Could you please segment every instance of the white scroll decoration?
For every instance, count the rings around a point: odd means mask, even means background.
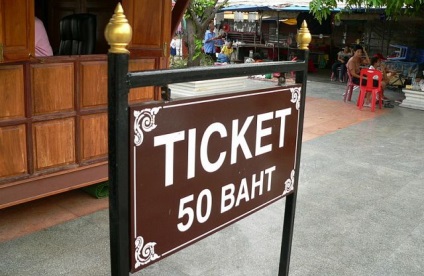
[[[142,144],[144,138],[143,131],[148,132],[149,132],[156,128],[157,125],[155,123],[155,117],[158,113],[161,108],[162,107],[156,107],[152,108],[147,108],[140,111],[134,111],[134,117],[136,118],[134,124],[134,130],[135,134],[134,141],[135,145],[138,146]]]
[[[298,111],[300,107],[301,91],[301,87],[292,87],[294,88],[290,88],[290,90],[292,94],[291,102],[296,104],[296,108]]]
[[[139,236],[138,236],[135,241],[135,258],[136,262],[135,264],[135,268],[137,268],[142,265],[145,265],[150,262],[159,258],[160,258],[160,256],[156,254],[154,248],[157,243],[156,242],[152,242],[146,243],[144,246],[144,241],[143,237]]]
[[[294,189],[294,180],[295,170],[292,170],[290,175],[290,179],[287,179],[285,182],[285,188],[283,194],[283,196],[290,192]]]

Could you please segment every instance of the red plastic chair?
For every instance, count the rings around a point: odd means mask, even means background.
[[[349,101],[351,101],[352,93],[353,93],[353,89],[359,85],[357,85],[354,83],[352,81],[352,77],[348,69],[347,71],[348,79],[345,93],[343,94],[344,96],[344,102]]]
[[[377,94],[379,94],[379,108],[382,109],[382,101],[383,97],[381,83],[382,79],[382,75],[381,71],[373,69],[364,69],[366,68],[360,70],[360,92],[358,100],[358,108],[361,110],[363,106],[365,98],[367,93],[372,93],[371,106],[371,111],[374,112],[375,110],[375,105],[377,97]]]

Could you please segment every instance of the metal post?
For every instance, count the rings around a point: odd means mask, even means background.
[[[129,142],[128,109],[128,88],[122,87],[128,66],[128,55],[124,54],[118,54],[108,53],[109,70],[109,75],[108,85],[109,89],[108,98],[108,126],[109,174],[109,185],[110,189],[109,198],[110,236],[111,263],[112,275],[128,275],[130,262],[129,257],[129,168],[128,156],[129,154],[128,147]]]
[[[305,61],[304,70],[300,72],[296,72],[296,83],[302,83],[301,100],[300,98],[301,107],[299,117],[299,122],[300,126],[298,133],[296,164],[293,193],[287,196],[286,199],[283,229],[281,249],[280,257],[279,276],[287,276],[289,273],[290,258],[294,224],[297,195],[300,164],[301,151],[303,127],[306,92],[306,76],[308,68],[308,63],[309,53],[308,46],[311,40],[311,36],[307,28],[306,21],[304,21],[298,36],[297,41],[300,49],[305,51],[301,51]]]
[[[122,6],[118,2],[115,13],[106,27],[105,32],[106,39],[111,47],[108,54],[108,139],[109,161],[109,186],[110,190],[109,197],[110,239],[111,261],[111,275],[118,276],[128,275],[130,270],[129,247],[129,154],[129,129],[128,100],[129,86],[127,81],[129,53],[125,48],[128,44],[131,38],[131,28],[128,23],[123,12]]]

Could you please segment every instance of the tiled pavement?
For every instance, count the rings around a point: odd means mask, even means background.
[[[343,103],[341,95],[345,87],[338,83],[331,83],[321,76],[308,76],[307,93],[298,199],[291,265],[291,275],[424,275],[423,256],[424,208],[421,204],[424,193],[422,186],[424,175],[424,127],[422,123],[424,112],[398,107],[371,112],[367,109],[359,111],[354,103]],[[107,199],[94,199],[80,190],[69,192],[0,210],[0,275],[110,275]],[[136,275],[277,275],[284,199],[227,228],[141,271]],[[402,96],[395,92],[385,94],[393,98]]]

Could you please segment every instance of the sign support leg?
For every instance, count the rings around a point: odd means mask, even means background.
[[[109,173],[109,203],[110,235],[111,265],[111,275],[116,276],[128,275],[130,266],[129,253],[129,157],[129,149],[128,96],[129,90],[126,78],[128,70],[129,54],[120,54],[108,53],[108,60],[108,126]]]
[[[300,111],[299,124],[300,126],[297,141],[298,144],[296,160],[296,168],[294,186],[294,192],[286,197],[283,230],[282,240],[280,256],[279,276],[285,276],[289,275],[289,270],[291,251],[293,233],[295,214],[297,196],[299,172],[303,132],[304,114],[305,107],[307,70],[309,54],[309,50],[301,51],[300,54],[305,61],[305,70],[296,72],[296,83],[302,83],[300,106],[303,107]]]

